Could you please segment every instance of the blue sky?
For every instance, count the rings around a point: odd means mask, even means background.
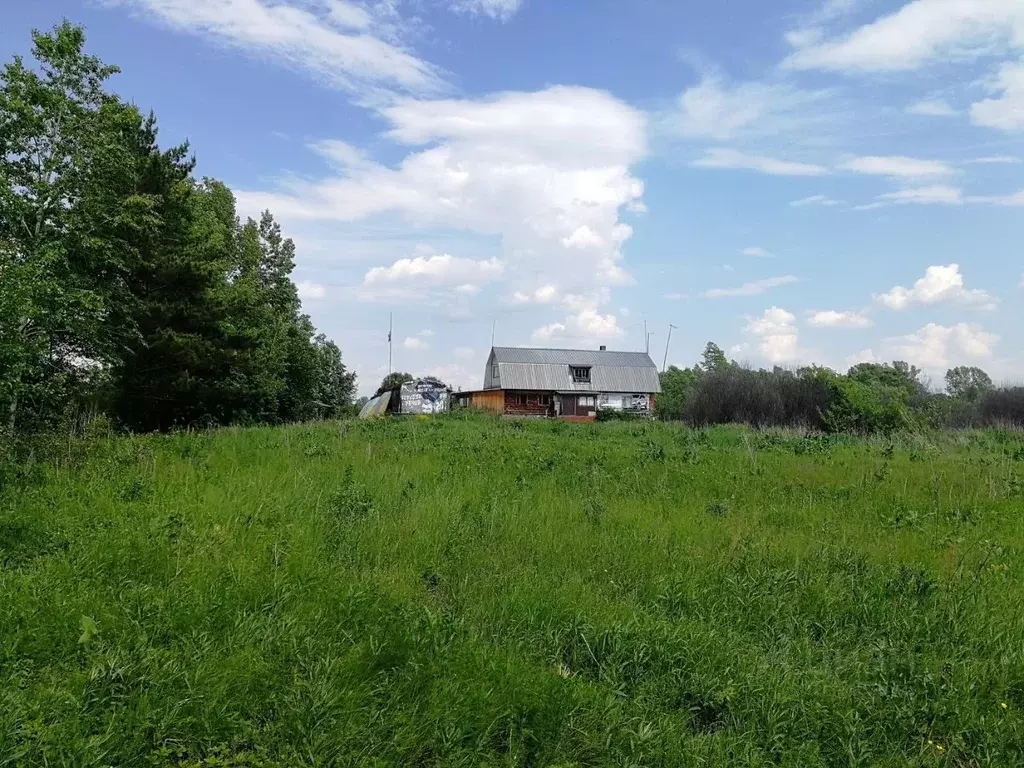
[[[434,374],[462,387],[479,385],[493,327],[499,344],[642,349],[644,320],[652,333],[651,354],[661,364],[669,323],[675,325],[668,362],[690,365],[710,339],[752,365],[820,363],[841,369],[861,360],[906,359],[924,368],[936,384],[953,364],[981,365],[998,380],[1024,380],[1024,4],[1017,0],[734,0],[713,4],[607,0],[50,0],[5,7],[0,43],[5,56],[28,51],[30,27],[48,28],[64,17],[86,26],[91,51],[122,68],[112,87],[158,116],[164,143],[190,140],[202,174],[220,178],[235,190],[243,216],[270,208],[299,247],[296,280],[315,324],[338,341],[366,392],[387,372],[387,317],[394,312],[395,368]]]

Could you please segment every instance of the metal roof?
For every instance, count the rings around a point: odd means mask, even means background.
[[[631,367],[656,369],[655,364],[647,353],[641,352],[567,349],[551,349],[508,347],[493,347],[494,362],[501,363],[549,364],[560,365]]]
[[[493,364],[497,366],[499,375],[494,382],[488,370],[486,378],[492,386],[507,389],[539,390],[565,392],[626,393],[661,393],[661,388],[657,368],[647,353],[606,351],[537,349],[497,347],[493,351]],[[570,367],[590,367],[590,382],[580,383],[574,381]]]

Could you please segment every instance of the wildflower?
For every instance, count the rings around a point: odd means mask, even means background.
[[[929,739],[927,743],[930,745],[932,745],[934,744],[933,740]]]
[[[936,745],[936,750],[939,751],[943,751],[944,749],[945,748],[941,745]]]
[[[1006,702],[1002,702],[1000,706],[1004,709],[1008,709],[1008,705]]]

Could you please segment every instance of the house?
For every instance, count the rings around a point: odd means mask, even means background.
[[[465,407],[511,416],[553,417],[574,420],[594,420],[599,410],[615,410],[653,415],[655,397],[661,390],[658,370],[649,355],[643,352],[607,351],[604,346],[597,350],[541,349],[506,347],[495,347],[491,351],[486,364],[483,390],[457,393],[453,396]]]

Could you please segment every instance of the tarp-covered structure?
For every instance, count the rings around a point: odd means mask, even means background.
[[[388,414],[397,415],[434,415],[448,413],[451,403],[451,390],[440,382],[429,379],[418,379],[403,384],[399,387],[387,391],[368,401],[361,410],[359,418],[364,419],[374,418]]]

